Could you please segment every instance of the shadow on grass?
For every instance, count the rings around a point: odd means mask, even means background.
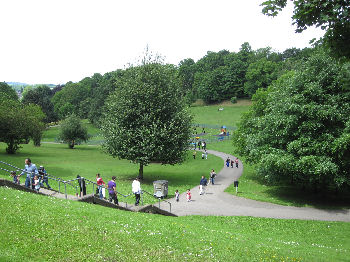
[[[303,190],[302,189],[289,186],[273,186],[273,187],[266,189],[265,193],[271,197],[279,199],[282,201],[291,203],[294,206],[298,206],[302,207],[309,206],[314,207],[320,209],[350,209],[350,194],[346,194],[341,196],[337,195],[327,192],[323,192],[315,193]]]

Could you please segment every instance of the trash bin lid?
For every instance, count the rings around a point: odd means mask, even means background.
[[[158,181],[154,181],[153,184],[165,184],[169,182],[166,180],[156,180]]]
[[[158,198],[160,198],[164,196],[162,192],[161,191],[157,191],[154,195],[155,196]]]

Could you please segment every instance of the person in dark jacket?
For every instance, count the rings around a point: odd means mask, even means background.
[[[200,181],[200,183],[199,190],[200,188],[199,194],[202,195],[205,193],[205,188],[207,185],[207,180],[203,175]]]

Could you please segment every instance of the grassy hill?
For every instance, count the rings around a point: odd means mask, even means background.
[[[349,257],[350,243],[348,237],[350,233],[350,223],[292,220],[285,220],[243,217],[203,217],[199,216],[177,217],[167,217],[142,213],[134,213],[107,208],[95,205],[57,199],[18,191],[7,188],[0,187],[0,222],[2,226],[0,230],[0,261],[167,261],[347,261]]]

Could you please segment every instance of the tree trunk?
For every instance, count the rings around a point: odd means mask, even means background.
[[[69,148],[72,149],[74,148],[75,142],[73,139],[69,144]]]
[[[143,180],[143,165],[144,164],[140,163],[139,174],[138,178],[142,180]]]

